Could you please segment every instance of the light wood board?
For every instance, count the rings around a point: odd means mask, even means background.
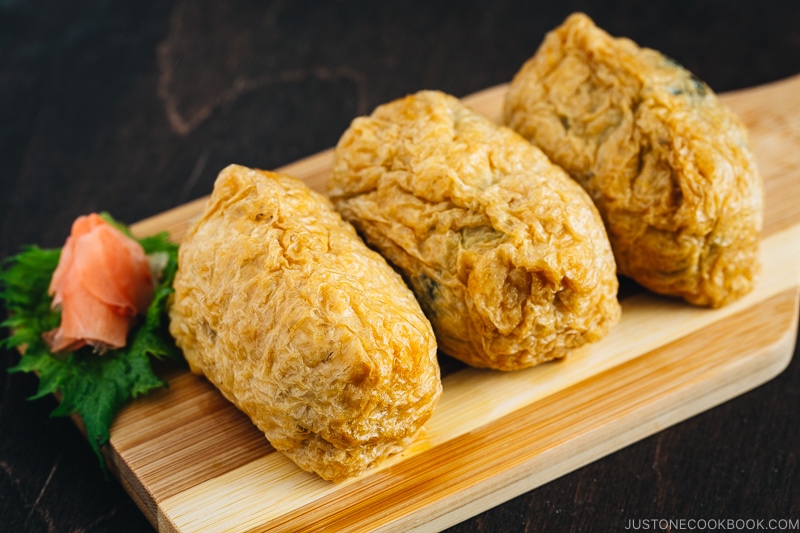
[[[761,87],[727,94],[722,97],[746,122],[766,186],[766,213],[760,280],[754,293],[723,309],[709,311],[640,291],[623,299],[622,321],[605,340],[574,352],[567,359],[511,374],[460,367],[444,374],[442,400],[420,439],[409,450],[359,478],[335,485],[301,470],[273,449],[256,428],[203,379],[176,368],[162,369],[170,387],[132,403],[117,416],[105,452],[115,474],[158,530],[187,532],[238,531],[438,531],[764,383],[780,373],[790,363],[797,332],[800,285],[800,76]],[[198,200],[134,225],[138,236],[166,230],[179,240],[205,200]],[[323,191],[333,154],[328,151],[278,169],[307,181],[311,187]],[[465,98],[467,104],[497,121],[506,87],[499,86]]]

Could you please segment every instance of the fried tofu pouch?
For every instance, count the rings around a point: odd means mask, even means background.
[[[407,445],[431,415],[442,390],[434,332],[408,287],[380,255],[369,249],[333,209],[329,201],[293,177],[231,165],[219,174],[207,207],[180,245],[179,263],[170,310],[170,329],[193,372],[203,374],[232,402],[249,416],[276,449],[286,454],[302,468],[335,481],[356,475]]]
[[[433,325],[440,350],[473,366],[514,371],[566,355],[572,349],[603,337],[619,319],[618,286],[613,255],[599,215],[587,194],[538,149],[510,129],[498,126],[463,105],[457,98],[437,91],[423,91],[378,107],[371,116],[356,118],[336,146],[328,193],[343,217],[353,223],[366,240],[402,272]]]
[[[504,122],[540,147],[553,161],[567,170],[591,195],[605,221],[620,273],[629,276],[653,292],[680,297],[697,306],[721,307],[751,291],[758,271],[757,253],[762,225],[763,198],[762,185],[745,127],[708,87],[660,52],[638,46],[628,39],[611,37],[581,13],[570,15],[562,26],[549,33],[534,56],[525,63],[511,82],[504,108]]]

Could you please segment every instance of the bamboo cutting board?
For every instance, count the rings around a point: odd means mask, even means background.
[[[259,431],[203,379],[181,368],[162,369],[170,387],[132,403],[117,416],[105,454],[119,480],[158,530],[189,532],[232,531],[434,531],[443,529],[755,387],[778,375],[790,362],[797,333],[800,286],[800,81],[800,77],[722,96],[747,124],[765,183],[766,209],[761,278],[754,293],[720,310],[699,309],[638,290],[622,297],[623,319],[605,340],[578,350],[564,360],[513,373],[471,369],[443,359],[443,396],[422,437],[407,451],[359,478],[335,485],[303,471],[271,447]],[[193,217],[203,208],[201,199],[134,225],[138,236],[166,230],[179,240]],[[312,188],[323,190],[332,158],[330,150],[278,170],[306,180]],[[499,119],[505,85],[465,98],[468,105],[494,119]]]

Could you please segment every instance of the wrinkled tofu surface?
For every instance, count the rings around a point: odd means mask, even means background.
[[[533,142],[589,192],[604,219],[620,271],[654,292],[681,297],[695,305],[720,307],[751,291],[758,271],[757,252],[762,224],[762,185],[744,126],[704,83],[657,51],[640,47],[628,39],[611,37],[583,14],[572,14],[562,26],[549,33],[535,55],[524,64],[510,85],[504,109],[504,122]]]
[[[368,243],[395,265],[409,283],[435,329],[440,350],[471,365],[510,371],[565,356],[572,349],[602,338],[619,319],[618,284],[613,255],[600,216],[588,195],[560,168],[552,164],[540,150],[508,128],[498,126],[463,105],[457,98],[437,91],[423,91],[378,107],[371,116],[356,118],[337,144],[328,194],[343,217],[353,223]]]
[[[285,453],[303,469],[316,472],[325,479],[339,480],[355,475],[408,445],[429,418],[442,391],[434,332],[409,288],[380,255],[366,247],[353,228],[334,211],[329,201],[293,177],[232,165],[221,171],[206,209],[181,244],[170,312],[170,329],[193,371],[205,375],[224,395],[251,418],[277,450]]]

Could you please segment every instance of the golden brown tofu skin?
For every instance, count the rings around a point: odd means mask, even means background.
[[[641,48],[629,40],[610,36],[583,14],[574,14],[560,27],[549,33],[535,55],[524,64],[511,83],[504,109],[504,122],[537,145],[589,192],[603,216],[620,271],[654,292],[681,297],[695,305],[720,307],[751,291],[758,270],[757,252],[762,224],[762,185],[744,126],[708,87],[683,68],[654,50]]]
[[[194,373],[202,373],[232,402],[248,415],[276,449],[286,454],[302,468],[330,480],[341,480],[359,473],[407,445],[431,415],[442,390],[434,332],[408,287],[380,255],[369,249],[333,209],[328,199],[289,176],[231,165],[220,173],[206,209],[181,244],[170,314],[170,329]]]
[[[402,272],[434,326],[440,350],[471,365],[512,371],[564,356],[569,350],[602,338],[619,319],[618,286],[613,255],[599,215],[587,194],[538,149],[510,129],[498,126],[464,106],[457,98],[435,91],[423,91],[378,107],[371,116],[356,118],[337,144],[328,193],[343,217],[353,223],[366,240]]]

